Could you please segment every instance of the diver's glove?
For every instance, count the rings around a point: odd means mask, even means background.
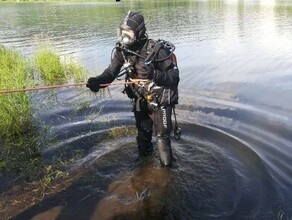
[[[100,81],[99,77],[90,77],[87,82],[86,86],[92,91],[96,93],[97,92],[98,92],[100,88],[104,88],[105,87],[101,87],[100,84],[102,84],[101,79]]]

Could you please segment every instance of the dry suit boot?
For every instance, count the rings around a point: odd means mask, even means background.
[[[150,142],[149,140],[138,137],[135,139],[137,140],[139,155],[140,156],[152,155],[153,153],[153,145],[150,139]]]
[[[170,166],[172,161],[172,154],[171,145],[169,137],[165,136],[157,136],[156,141],[157,146],[160,158],[162,165],[166,166]]]

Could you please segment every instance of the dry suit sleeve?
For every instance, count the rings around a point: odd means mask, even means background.
[[[101,83],[109,83],[113,82],[120,72],[121,68],[123,64],[123,58],[121,52],[122,51],[114,50],[112,54],[111,61],[111,62],[108,67],[104,70],[102,74],[98,76],[99,79]]]

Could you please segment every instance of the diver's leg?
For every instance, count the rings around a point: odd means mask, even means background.
[[[153,150],[153,146],[151,141],[152,139],[152,131],[153,123],[147,112],[143,111],[135,111],[134,109],[134,113],[136,121],[136,125],[138,132],[138,134],[136,138],[138,146],[139,155],[141,156],[145,155],[152,154]]]
[[[159,152],[161,164],[167,166],[171,165],[172,159],[173,158],[172,153],[171,146],[170,135],[172,128],[171,113],[172,115],[172,108],[171,106],[167,106],[165,107],[161,107],[156,111],[151,114],[151,118],[152,118],[154,122],[154,126],[156,134],[156,139],[157,147]]]

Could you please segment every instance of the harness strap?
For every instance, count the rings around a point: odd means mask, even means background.
[[[157,43],[154,48],[145,59],[144,62],[147,66],[148,65],[152,62],[153,62],[153,61],[157,54],[161,47],[162,49],[163,45],[161,43]]]

